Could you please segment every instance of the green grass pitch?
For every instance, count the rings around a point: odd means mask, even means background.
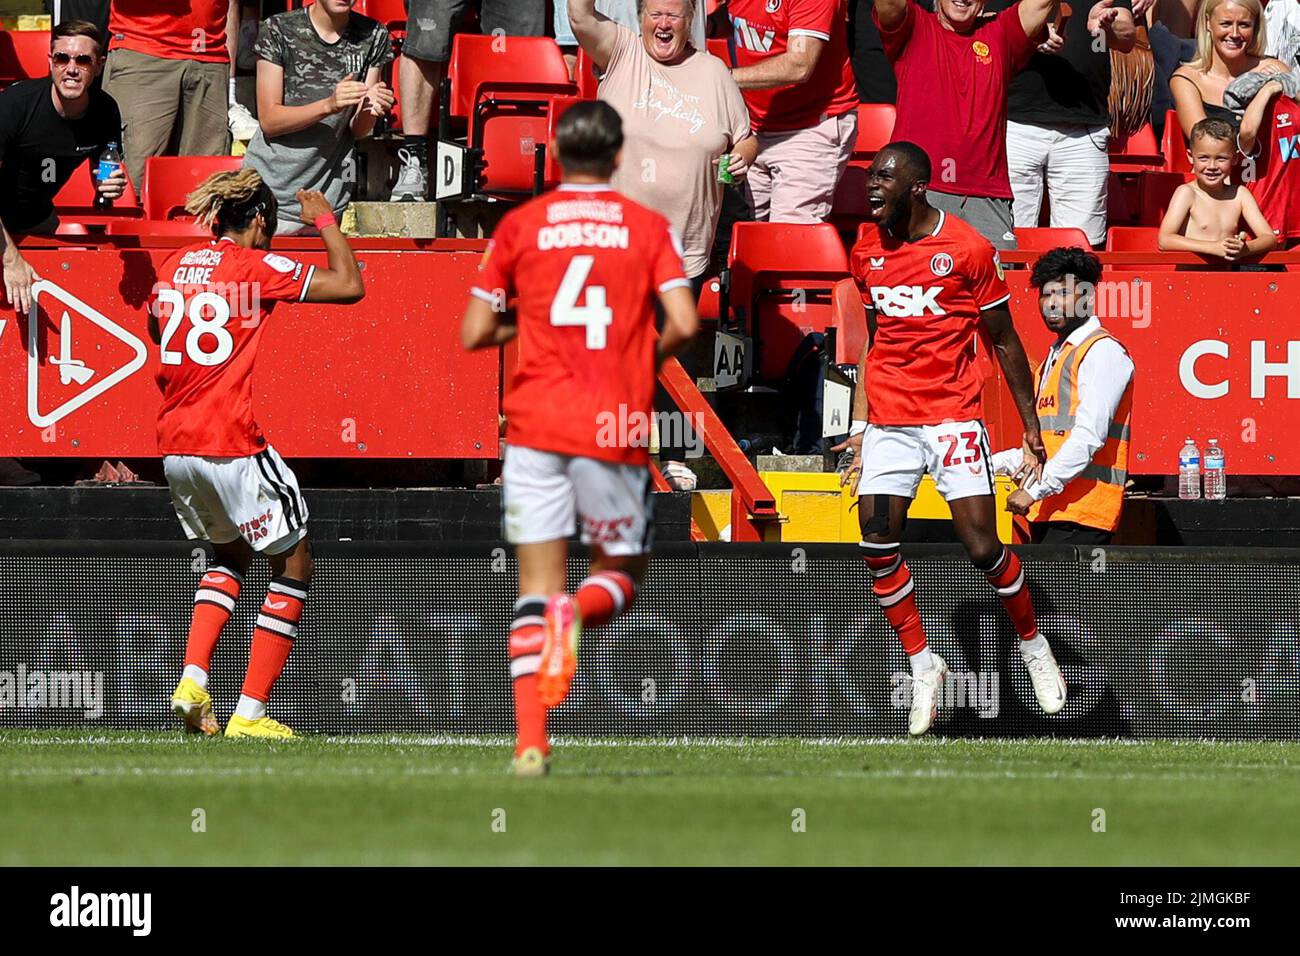
[[[559,741],[551,777],[519,781],[506,774],[511,744],[503,739],[440,738],[412,735],[306,739],[283,743],[194,739],[171,733],[0,731],[0,865],[514,864],[875,864],[1290,865],[1300,858],[1300,831],[1289,825],[1300,783],[1300,745],[1287,743],[1069,741],[708,739]]]

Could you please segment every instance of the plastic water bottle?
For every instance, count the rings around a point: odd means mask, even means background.
[[[1211,439],[1205,452],[1204,467],[1204,497],[1209,500],[1220,500],[1226,498],[1226,466],[1224,453],[1216,439]]]
[[[1189,436],[1179,454],[1179,499],[1199,499],[1201,495],[1200,474],[1200,450]]]
[[[109,142],[100,156],[96,170],[95,177],[97,184],[101,183],[122,169],[123,159],[119,142]],[[97,192],[93,203],[96,209],[106,210],[112,208],[113,200]]]

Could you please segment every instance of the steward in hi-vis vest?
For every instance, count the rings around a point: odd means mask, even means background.
[[[1031,282],[1039,290],[1039,307],[1046,325],[1058,336],[1036,373],[1036,408],[1048,460],[1037,480],[1028,480],[1008,498],[1007,509],[1028,518],[1035,543],[1107,544],[1120,522],[1128,466],[1134,365],[1125,348],[1091,313],[1102,268],[1096,257],[1080,249],[1062,248],[1047,253],[1035,263]],[[1020,467],[1021,452],[1017,449],[994,455],[995,470],[1010,474]]]

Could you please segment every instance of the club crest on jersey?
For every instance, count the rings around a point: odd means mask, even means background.
[[[885,257],[881,256],[882,257],[869,257],[869,267],[871,271],[879,271],[884,269],[885,263]]]
[[[892,317],[902,318],[923,316],[927,314],[939,316],[947,314],[936,300],[942,290],[940,286],[924,287],[917,285],[906,285],[890,287],[873,286],[870,290],[874,308],[880,313]]]
[[[285,274],[293,273],[298,264],[293,260],[275,253],[268,253],[262,258],[266,265],[278,272]]]
[[[930,259],[930,268],[933,274],[937,277],[944,277],[951,273],[954,263],[952,257],[947,253],[937,253]]]

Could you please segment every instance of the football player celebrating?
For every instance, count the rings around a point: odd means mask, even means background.
[[[186,206],[217,238],[179,249],[162,265],[151,303],[148,328],[159,351],[156,378],[163,395],[158,424],[158,442],[174,508],[188,538],[210,541],[215,557],[198,585],[181,678],[171,704],[188,731],[214,735],[221,732],[207,687],[210,660],[221,631],[233,611],[254,552],[267,554],[273,576],[255,626],[242,694],[224,733],[227,737],[292,738],[293,730],[267,716],[266,703],[291,649],[311,581],[313,564],[306,526],[308,511],[293,473],[265,437],[253,417],[251,378],[266,319],[277,301],[355,303],[365,295],[359,267],[326,199],[318,192],[299,191],[303,220],[319,229],[328,257],[328,269],[317,268],[268,251],[276,224],[277,200],[255,171],[247,169],[210,175],[188,198]]]
[[[985,426],[979,418],[982,381],[974,353],[980,323],[988,333],[1024,424],[1024,457],[1015,479],[1037,474],[1045,457],[1035,408],[1032,376],[1008,308],[1010,296],[994,248],[967,223],[930,206],[925,196],[932,169],[928,155],[915,144],[901,141],[889,144],[877,154],[869,171],[868,200],[874,227],[867,227],[851,253],[851,270],[862,291],[873,327],[870,345],[859,365],[850,438],[835,450],[852,447],[853,459],[843,478],[858,495],[863,554],[873,577],[873,591],[908,656],[912,672],[909,733],[921,736],[934,725],[947,665],[928,648],[900,543],[908,509],[927,470],[950,506],[955,529],[970,558],[995,589],[1015,627],[1038,702],[1047,714],[1062,710],[1067,689],[1047,642],[1039,633],[1020,561],[997,537],[993,469]]]
[[[538,776],[548,769],[547,711],[563,701],[574,673],[580,628],[605,624],[630,606],[646,569],[652,535],[648,435],[657,366],[695,335],[698,321],[678,242],[665,218],[612,191],[608,181],[619,161],[623,138],[619,113],[602,101],[577,103],[560,119],[553,148],[564,171],[560,187],[512,211],[499,224],[486,253],[463,320],[462,339],[466,349],[496,347],[518,335],[518,362],[504,403],[508,432],[502,479],[505,534],[517,552],[519,589],[508,646],[518,734],[513,767],[519,776]],[[565,593],[567,541],[578,528],[593,552],[589,575],[572,596]],[[655,303],[665,315],[661,336],[655,337]],[[506,316],[507,302],[517,295],[514,324]]]

